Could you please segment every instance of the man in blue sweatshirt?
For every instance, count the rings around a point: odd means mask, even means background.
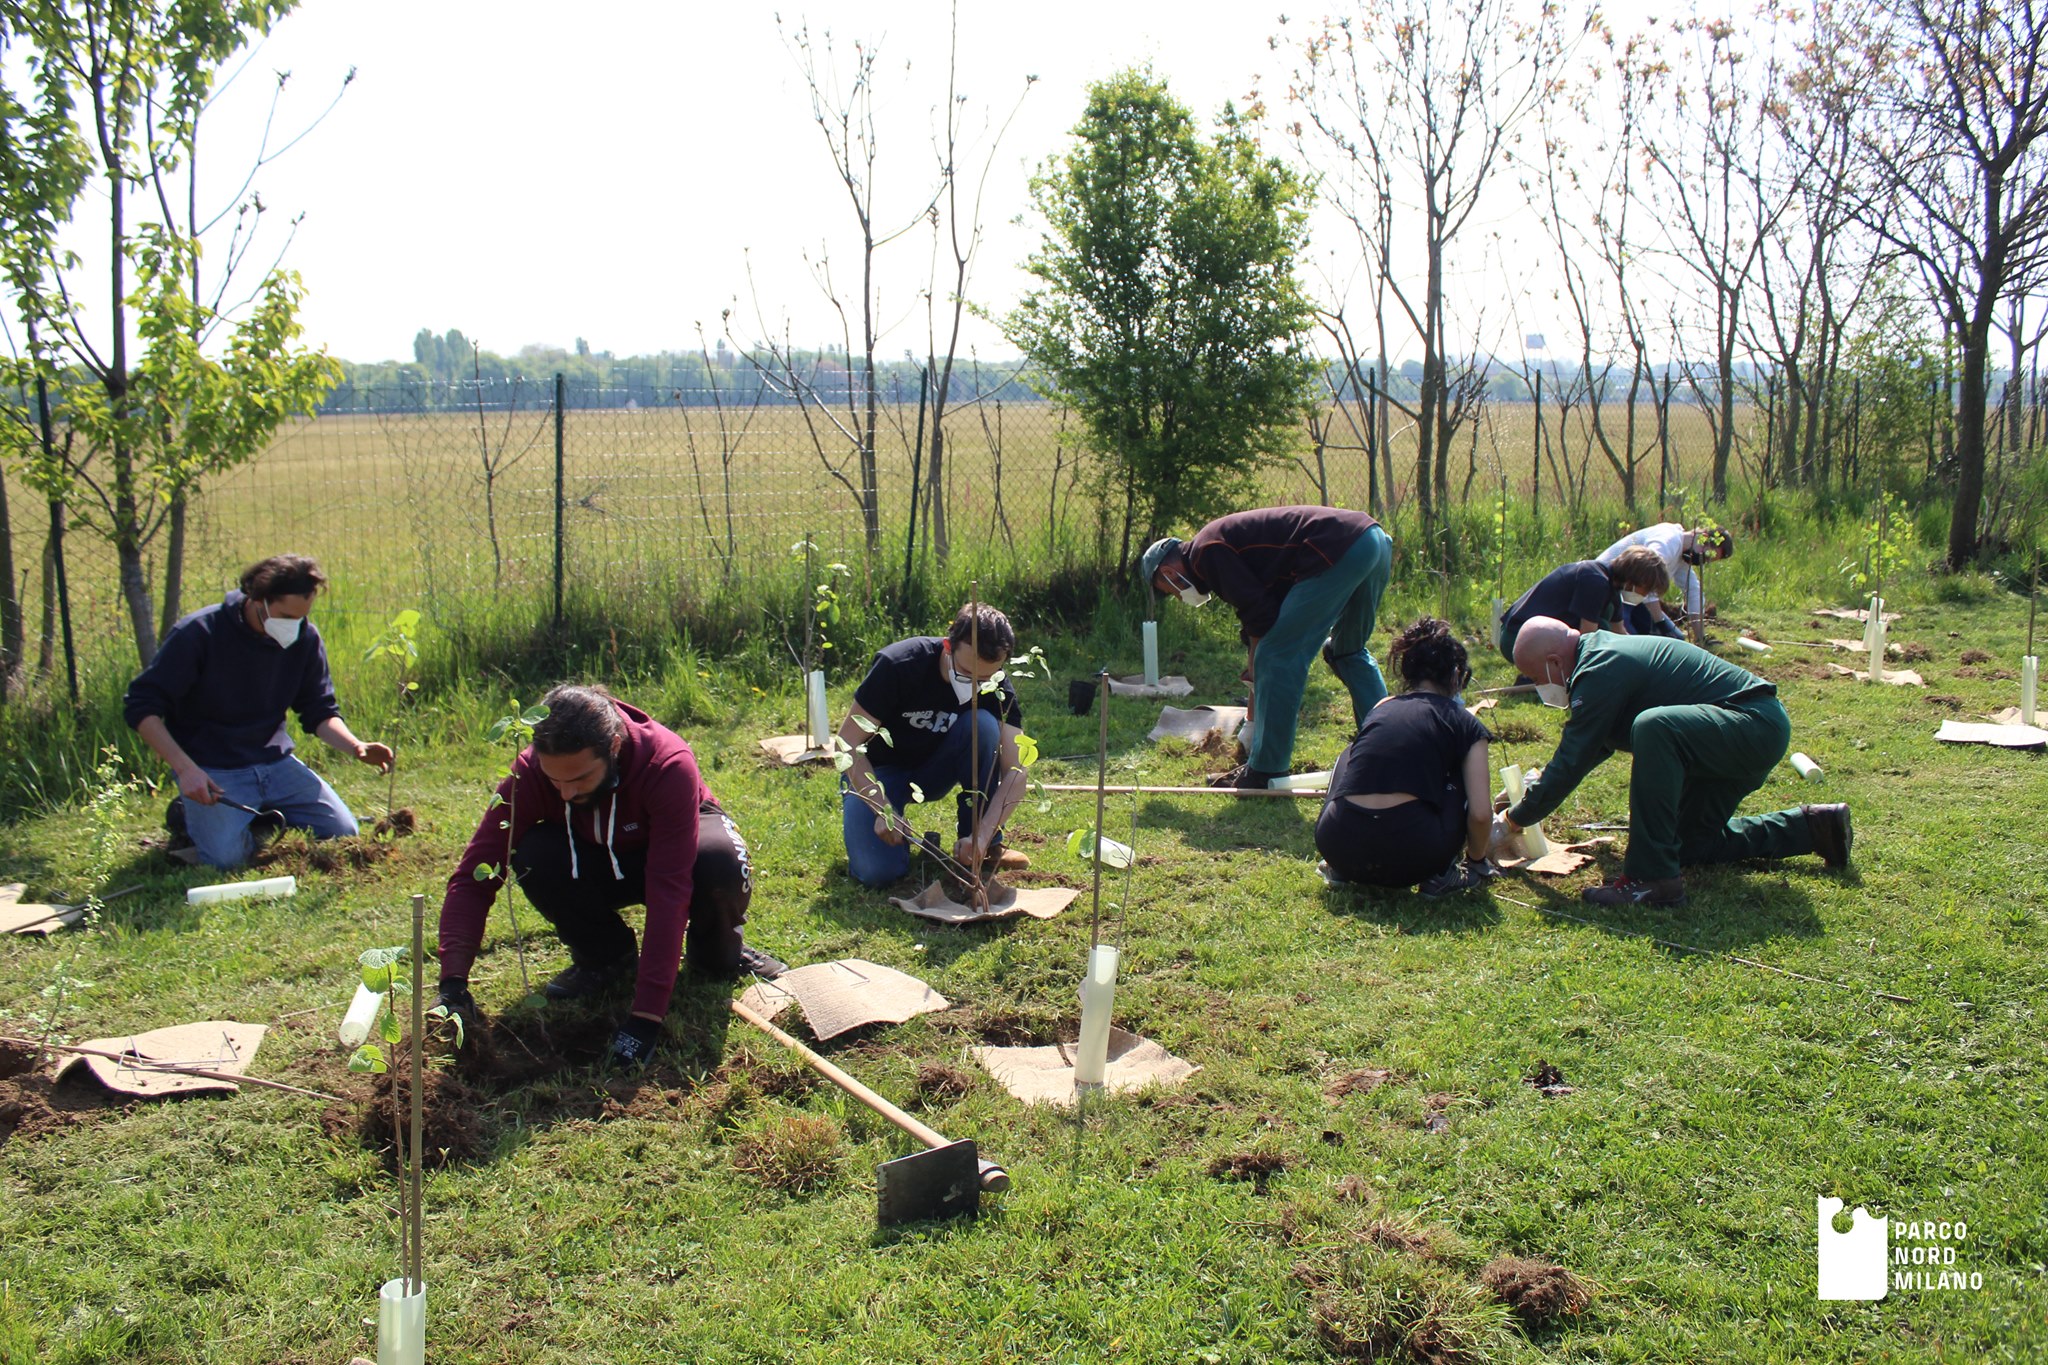
[[[181,795],[183,823],[192,846],[173,855],[223,869],[247,862],[258,843],[248,808],[280,811],[287,827],[307,829],[319,838],[354,835],[359,824],[333,788],[296,758],[285,725],[287,708],[297,713],[302,727],[335,750],[385,772],[394,758],[389,745],[359,741],[341,718],[321,637],[307,616],[325,577],[314,559],[280,554],[252,565],[222,602],[179,619],[124,697],[124,718],[173,772]]]

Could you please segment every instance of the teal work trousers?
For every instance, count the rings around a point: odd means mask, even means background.
[[[1777,858],[1814,852],[1814,843],[1800,808],[1744,817],[1733,814],[1743,799],[1763,785],[1788,749],[1791,725],[1782,704],[1773,696],[1740,703],[1666,706],[1647,709],[1633,721],[1630,829],[1623,870],[1628,877],[1647,880],[1678,876],[1681,867],[1756,858]]]
[[[1366,648],[1391,574],[1392,541],[1385,529],[1374,524],[1326,572],[1295,583],[1286,594],[1274,625],[1259,643],[1254,660],[1254,714],[1245,739],[1251,768],[1282,773],[1289,771],[1309,667],[1319,649],[1327,648],[1324,655],[1352,698],[1356,729],[1388,691],[1377,662]]]

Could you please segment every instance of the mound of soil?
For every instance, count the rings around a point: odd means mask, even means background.
[[[378,819],[373,828],[375,833],[380,836],[395,837],[409,836],[417,832],[419,822],[416,813],[410,808],[399,808]]]
[[[1591,1301],[1591,1292],[1586,1283],[1561,1266],[1538,1258],[1503,1256],[1489,1263],[1480,1273],[1481,1283],[1505,1302],[1529,1327],[1539,1327],[1560,1317],[1583,1313]]]
[[[369,836],[347,837],[313,842],[292,831],[254,853],[250,865],[271,869],[277,874],[303,875],[312,871],[329,874],[346,871],[361,871],[388,866],[432,867],[441,861],[439,853],[418,845],[401,845],[392,839]]]
[[[973,1087],[973,1078],[966,1072],[947,1064],[934,1062],[920,1065],[915,1082],[915,1098],[922,1104],[929,1105],[946,1103],[964,1096]]]
[[[480,1094],[453,1072],[429,1068],[425,1076],[422,1161],[427,1169],[440,1169],[453,1163],[474,1161],[489,1153],[498,1127],[491,1107]],[[368,1147],[384,1154],[387,1169],[397,1170],[391,1075],[375,1075],[358,1103],[329,1106],[322,1118],[323,1128],[330,1137],[352,1136]],[[410,1094],[402,1094],[400,1104],[406,1108],[409,1125]]]
[[[1369,1093],[1394,1078],[1391,1070],[1379,1068],[1363,1068],[1348,1072],[1336,1078],[1325,1087],[1324,1094],[1326,1099],[1333,1103],[1339,1102],[1347,1095]]]
[[[1990,653],[1980,649],[1972,648],[1963,651],[1958,658],[1961,663],[1967,665],[1987,663],[1992,661],[1993,657]]]
[[[1252,1151],[1221,1156],[1213,1160],[1208,1167],[1208,1174],[1213,1178],[1229,1181],[1248,1182],[1253,1184],[1257,1192],[1263,1194],[1272,1178],[1288,1169],[1292,1162],[1285,1154],[1268,1151]]]
[[[52,1082],[45,1069],[38,1066],[38,1049],[0,1042],[0,1148],[13,1140],[31,1140],[90,1119],[93,1115],[113,1111],[126,1112],[136,1102],[118,1098],[88,1078],[68,1077],[62,1082]]]

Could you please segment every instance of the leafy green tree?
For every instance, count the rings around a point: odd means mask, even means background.
[[[1119,563],[1128,569],[1136,535],[1222,510],[1260,464],[1281,454],[1295,434],[1316,371],[1304,345],[1313,310],[1294,280],[1293,259],[1306,240],[1307,186],[1279,160],[1264,156],[1236,113],[1226,105],[1213,138],[1203,138],[1190,114],[1148,70],[1128,70],[1093,86],[1071,152],[1053,159],[1033,183],[1034,201],[1047,222],[1046,237],[1026,268],[1042,282],[1005,321],[1009,337],[1083,419],[1091,445],[1126,489]]]
[[[330,359],[296,346],[299,281],[287,272],[272,271],[221,356],[208,356],[199,344],[219,314],[193,297],[199,244],[167,222],[151,222],[130,204],[145,184],[194,153],[193,129],[224,64],[293,8],[296,0],[129,0],[113,5],[65,0],[0,0],[0,28],[23,46],[34,95],[26,119],[71,126],[70,144],[86,148],[92,180],[100,182],[109,259],[106,296],[94,313],[84,307],[91,289],[86,277],[21,298],[27,327],[91,379],[66,387],[61,417],[76,445],[64,455],[69,473],[84,494],[81,522],[113,544],[138,656],[146,665],[158,639],[147,562],[151,545],[200,478],[250,459],[290,415],[311,412],[339,374]],[[77,270],[51,233],[17,245],[53,281]],[[3,169],[34,176],[38,168],[28,159]],[[68,218],[79,191],[52,218]]]

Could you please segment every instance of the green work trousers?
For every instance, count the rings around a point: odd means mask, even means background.
[[[1775,696],[1737,703],[1663,706],[1646,709],[1633,721],[1630,832],[1624,864],[1625,876],[1644,880],[1677,877],[1682,867],[1752,858],[1777,858],[1814,852],[1814,843],[1801,809],[1796,808],[1739,818],[1733,814],[1743,799],[1763,785],[1788,748],[1791,722]]]

